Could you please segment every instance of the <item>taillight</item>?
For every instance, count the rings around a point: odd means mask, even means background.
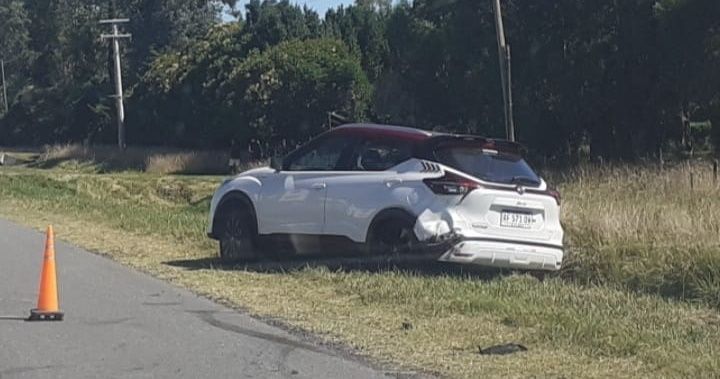
[[[561,196],[560,192],[555,189],[550,188],[550,189],[547,190],[547,194],[553,197],[559,207],[561,204]]]
[[[423,181],[435,194],[452,195],[464,195],[482,186],[479,183],[470,179],[450,173],[446,173],[443,177],[423,180]]]

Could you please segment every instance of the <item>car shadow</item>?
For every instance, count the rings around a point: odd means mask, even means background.
[[[501,269],[471,265],[466,265],[436,261],[433,257],[418,255],[374,256],[369,257],[361,256],[340,256],[326,253],[270,259],[261,259],[230,262],[225,262],[217,258],[205,258],[167,261],[163,264],[189,270],[198,270],[209,269],[229,271],[244,271],[262,273],[283,273],[311,269],[323,268],[335,272],[357,272],[374,273],[397,272],[423,276],[444,276],[482,280],[489,280],[509,274],[513,271]]]

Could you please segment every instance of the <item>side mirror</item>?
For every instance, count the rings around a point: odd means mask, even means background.
[[[274,156],[270,158],[270,167],[276,171],[277,172],[281,171],[283,163],[281,158]]]

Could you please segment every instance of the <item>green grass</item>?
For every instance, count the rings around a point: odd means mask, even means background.
[[[216,245],[204,236],[209,197],[222,178],[218,177],[176,177],[134,173],[92,174],[58,170],[13,169],[0,171],[0,215],[37,227],[53,223],[58,237],[107,255],[123,263],[225,303],[353,347],[375,359],[414,369],[422,369],[454,377],[707,377],[719,372],[720,316],[717,309],[718,257],[716,238],[718,195],[709,178],[696,178],[692,193],[672,184],[672,179],[686,176],[685,168],[659,173],[642,172],[644,182],[631,175],[632,169],[626,168],[600,173],[576,172],[562,180],[565,225],[573,247],[567,271],[542,281],[526,275],[472,275],[449,270],[438,275],[421,269],[365,268],[342,270],[318,266],[281,272],[267,271],[251,266],[227,267],[214,260]],[[507,356],[488,357],[477,354],[478,347],[515,341],[530,347],[528,352]],[[648,183],[668,182],[660,193],[638,192]],[[660,227],[654,229],[646,226],[647,220],[655,220]]]

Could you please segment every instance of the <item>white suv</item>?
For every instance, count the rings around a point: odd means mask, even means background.
[[[560,196],[528,166],[522,157],[520,144],[475,136],[431,132],[405,127],[365,124],[352,124],[338,127],[317,137],[280,160],[271,159],[271,167],[253,169],[225,181],[216,192],[211,202],[209,236],[220,241],[220,258],[229,260],[254,257],[279,251],[299,253],[321,249],[339,251],[337,242],[348,242],[342,246],[360,247],[367,254],[399,253],[414,254],[436,253],[439,260],[499,267],[544,270],[559,270],[563,256],[563,230],[560,223]]]

